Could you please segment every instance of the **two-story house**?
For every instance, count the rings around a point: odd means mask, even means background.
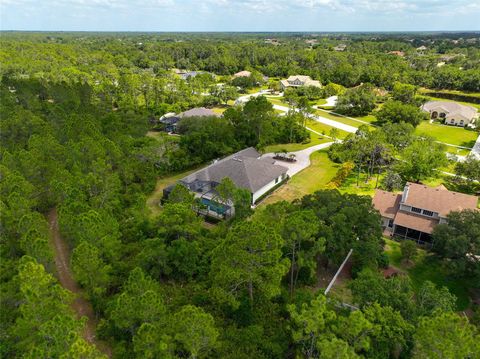
[[[443,185],[434,188],[419,184],[407,182],[402,193],[398,194],[380,190],[376,190],[373,200],[374,207],[380,212],[382,219],[382,225],[385,234],[406,239],[412,239],[421,242],[430,242],[433,230],[436,225],[447,222],[447,215],[452,211],[460,211],[464,209],[476,209],[478,200],[476,196],[469,195],[447,190]]]

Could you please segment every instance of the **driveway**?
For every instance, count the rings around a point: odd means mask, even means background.
[[[291,162],[275,160],[275,164],[281,165],[288,168],[287,174],[291,177],[306,168],[310,166],[311,162],[310,161],[310,155],[315,152],[322,149],[326,148],[332,145],[335,142],[329,142],[310,147],[299,151],[293,152],[288,152],[294,154],[295,154],[297,161],[292,163]],[[264,157],[272,157],[276,154],[272,153],[267,153],[261,156]]]
[[[477,139],[475,144],[470,153],[475,159],[480,160],[480,134],[479,137]]]

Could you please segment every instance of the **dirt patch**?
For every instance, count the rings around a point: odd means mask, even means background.
[[[64,288],[75,294],[75,298],[72,304],[72,308],[80,319],[82,317],[87,317],[87,322],[84,328],[83,336],[86,341],[94,345],[104,353],[111,357],[111,351],[106,344],[96,338],[95,329],[97,324],[97,320],[91,304],[85,298],[83,291],[74,279],[70,269],[70,251],[68,246],[61,236],[58,224],[58,216],[55,208],[48,213],[48,220],[50,229],[51,239],[55,254],[55,263],[58,280]]]

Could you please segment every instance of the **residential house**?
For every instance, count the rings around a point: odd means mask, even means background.
[[[468,125],[474,123],[478,117],[478,111],[475,107],[460,104],[455,102],[445,101],[430,101],[421,106],[422,110],[430,114],[430,118],[434,120],[437,119],[444,121],[445,124],[459,126],[463,127]]]
[[[175,133],[177,130],[177,126],[179,121],[184,118],[194,117],[198,117],[215,116],[219,117],[220,115],[212,110],[203,107],[195,108],[186,111],[179,114],[172,113],[168,113],[159,118],[159,122],[165,126],[165,132],[171,132]]]
[[[404,239],[412,239],[422,243],[431,243],[431,235],[436,225],[448,222],[446,216],[452,211],[459,211],[465,209],[476,209],[478,200],[476,196],[464,194],[447,190],[443,185],[434,188],[419,184],[407,182],[402,193],[398,194],[380,190],[376,190],[373,200],[374,207],[379,211],[382,218],[382,225],[385,234]]]
[[[311,86],[320,87],[322,87],[321,86],[320,82],[316,80],[312,80],[310,76],[298,75],[293,75],[286,79],[281,80],[280,82],[282,90],[284,90],[289,87]]]
[[[215,189],[224,178],[230,178],[237,187],[245,189],[250,192],[252,205],[256,203],[265,195],[287,179],[287,168],[281,165],[277,165],[274,159],[267,157],[261,157],[260,153],[255,149],[250,147],[217,161],[205,168],[183,178],[178,183],[183,185],[192,192],[202,205],[197,211],[202,214],[218,218],[223,218],[233,216],[235,211],[233,203],[227,203],[221,202]],[[167,199],[175,184],[164,190],[163,196]]]
[[[406,56],[405,55],[405,52],[401,51],[391,51],[387,53],[393,55],[397,56],[402,57]]]
[[[241,77],[250,77],[252,73],[249,71],[246,70],[238,72],[233,75],[234,78]]]

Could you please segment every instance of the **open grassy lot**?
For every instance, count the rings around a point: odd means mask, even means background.
[[[376,176],[371,178],[366,181],[366,175],[363,173],[360,174],[358,186],[357,185],[357,172],[353,171],[345,180],[342,184],[338,189],[341,193],[347,193],[351,194],[364,195],[373,197],[375,192]],[[379,179],[378,186],[380,186],[381,180],[383,178],[382,174]]]
[[[364,123],[354,120],[356,119],[346,117],[341,115],[322,110],[321,111],[320,109],[315,111],[316,114],[323,117],[342,123],[355,127],[359,127],[364,124]]]
[[[163,195],[163,190],[170,185],[175,183],[175,182],[201,168],[202,167],[200,167],[186,171],[173,174],[169,176],[158,178],[155,189],[146,200],[146,204],[152,218],[158,215],[161,211],[161,207],[158,205]]]
[[[330,132],[334,127],[325,124],[312,120],[307,120],[306,126],[312,129],[313,130],[326,135],[329,136]],[[338,136],[336,136],[340,139],[344,139],[349,133],[340,129],[336,129],[338,130]]]
[[[271,204],[282,200],[291,201],[295,199],[300,198],[307,194],[310,194],[325,187],[325,186],[335,175],[340,165],[333,163],[328,157],[326,150],[320,150],[312,154],[310,158],[311,162],[310,166],[291,178],[288,182],[273,193],[262,202],[261,205]]]
[[[274,152],[278,152],[284,150],[288,152],[292,152],[297,151],[316,145],[332,141],[332,140],[323,136],[316,134],[313,132],[309,131],[310,137],[310,142],[306,143],[297,143],[279,144],[267,146],[263,151],[265,153]]]
[[[468,307],[470,302],[468,290],[471,285],[464,280],[450,277],[440,261],[434,254],[422,249],[418,249],[418,254],[414,261],[413,265],[407,265],[401,261],[401,257],[400,244],[390,239],[385,239],[386,243],[385,250],[390,260],[391,265],[396,267],[408,274],[412,282],[414,289],[418,290],[427,279],[439,286],[446,286],[450,292],[457,296],[457,310],[463,310]]]
[[[273,97],[267,96],[265,97],[269,100],[268,101],[275,105],[286,106],[290,106],[285,102],[283,101],[283,97]]]
[[[415,131],[415,134],[426,134],[436,138],[438,141],[459,146],[462,146],[472,148],[479,134],[474,131],[470,131],[463,128],[451,126],[443,125],[435,123],[430,123],[427,121],[422,121]]]

